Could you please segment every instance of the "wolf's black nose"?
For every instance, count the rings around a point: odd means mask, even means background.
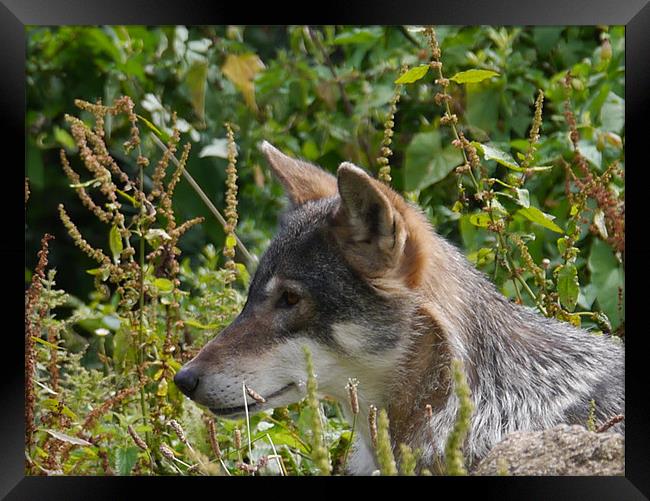
[[[183,368],[174,376],[174,382],[177,386],[183,393],[189,397],[191,397],[193,392],[197,387],[199,382],[199,378],[192,368]]]

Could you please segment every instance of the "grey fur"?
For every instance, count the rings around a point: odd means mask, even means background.
[[[312,305],[309,322],[292,327],[290,312],[269,313],[268,332],[259,333],[278,347],[305,339],[322,350],[314,355],[321,391],[345,401],[346,378],[363,376],[359,387],[363,419],[369,404],[387,408],[397,393],[405,391],[412,375],[405,369],[412,358],[422,354],[415,352],[418,339],[429,327],[418,311],[423,304],[433,305],[443,334],[441,342],[427,348],[441,353],[435,362],[410,390],[427,395],[438,390],[447,396],[442,404],[435,407],[432,422],[408,433],[410,447],[423,449],[420,466],[430,466],[443,457],[446,440],[456,420],[458,402],[452,389],[439,387],[453,357],[462,361],[471,390],[475,409],[465,447],[467,462],[473,465],[509,432],[547,429],[559,423],[586,424],[592,398],[596,404],[596,417],[600,422],[624,411],[624,350],[622,342],[588,332],[556,320],[545,318],[530,308],[507,301],[485,275],[475,269],[457,248],[434,233],[434,238],[445,256],[445,267],[424,292],[417,289],[393,295],[379,289],[351,267],[331,233],[332,218],[342,202],[339,196],[309,201],[291,209],[282,216],[279,231],[264,254],[250,286],[247,304],[233,326],[237,327],[258,316],[269,301],[274,278],[296,283]],[[351,473],[367,474],[376,469],[365,425],[361,427],[355,456],[350,460]],[[233,360],[227,370],[240,372],[226,381],[253,380],[266,377],[250,369],[245,375]],[[300,382],[280,374],[282,365],[274,368],[275,388],[293,382],[300,388]],[[204,391],[203,404],[228,389],[210,387]],[[233,391],[221,400],[231,406],[241,395]],[[414,418],[424,412],[425,401],[410,410]],[[614,428],[622,433],[624,429],[622,422]]]
[[[475,409],[465,451],[472,463],[481,458],[504,436],[510,432],[547,429],[559,423],[586,424],[592,398],[596,405],[596,418],[601,422],[624,411],[624,350],[622,342],[576,328],[567,323],[544,317],[531,308],[512,303],[502,296],[484,274],[476,270],[454,246],[445,241],[446,249],[454,264],[456,277],[465,283],[465,294],[454,301],[457,331],[448,332],[453,348],[453,357],[463,360],[469,381]],[[437,447],[444,448],[444,437],[456,415],[457,401],[452,397],[445,411],[434,416],[433,425],[440,438]],[[622,422],[616,429],[623,434],[624,426]]]
[[[596,404],[596,418],[601,422],[624,411],[624,348],[619,341],[578,329],[567,323],[544,317],[531,308],[518,305],[506,299],[483,273],[476,270],[455,246],[438,236],[454,269],[447,278],[463,284],[463,296],[453,298],[441,291],[439,301],[454,320],[454,328],[446,331],[453,358],[462,360],[466,369],[475,409],[466,446],[467,459],[472,464],[482,457],[509,432],[547,429],[559,423],[586,424],[592,398]],[[314,334],[331,344],[331,324],[348,320],[367,326],[373,335],[365,347],[366,353],[377,353],[394,347],[398,340],[418,336],[420,328],[415,311],[420,299],[414,296],[409,303],[402,298],[392,299],[366,288],[364,280],[348,269],[337,247],[322,245],[320,234],[336,201],[326,200],[304,204],[285,215],[285,224],[271,246],[260,267],[260,274],[290,274],[294,279],[309,282],[316,288],[329,312],[314,325]],[[423,448],[425,459],[442,455],[447,437],[456,419],[457,401],[453,393],[446,407],[435,414],[432,423],[434,444],[428,444],[429,434],[423,430],[412,446]],[[403,388],[397,367],[392,379],[397,387]],[[390,397],[386,399],[374,405],[388,406]],[[616,429],[622,433],[625,426],[622,422]]]

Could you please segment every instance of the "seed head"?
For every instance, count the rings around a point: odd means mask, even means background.
[[[160,445],[160,450],[164,457],[172,461],[176,459],[174,453],[170,447],[169,447],[164,443]]]
[[[169,425],[172,427],[182,443],[186,444],[184,445],[189,445],[186,437],[182,428],[178,422],[173,419],[169,421]]]
[[[267,400],[254,390],[246,385],[245,386],[247,394],[257,402],[260,403],[265,403],[266,401]]]
[[[134,441],[137,446],[143,450],[148,450],[148,446],[147,445],[144,441],[137,433],[131,424],[128,427],[128,432]]]
[[[346,386],[348,393],[351,407],[354,414],[359,414],[359,406],[357,388],[358,384],[358,380],[355,378],[350,378]]]
[[[370,436],[373,447],[377,447],[377,407],[373,405],[370,405],[369,412],[368,420],[369,422]]]

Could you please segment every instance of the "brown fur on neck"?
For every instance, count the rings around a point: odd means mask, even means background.
[[[433,442],[432,437],[418,437],[416,432],[431,429],[427,422],[426,405],[431,405],[433,413],[445,405],[451,390],[450,353],[446,345],[444,333],[430,311],[425,306],[417,309],[414,330],[417,334],[409,350],[409,355],[400,368],[398,380],[393,387],[388,410],[391,436],[396,457],[399,457],[399,443],[412,444],[424,441]],[[419,465],[419,467],[430,467],[433,465]]]

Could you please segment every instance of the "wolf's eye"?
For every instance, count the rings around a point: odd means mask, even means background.
[[[286,307],[291,307],[295,305],[299,302],[300,298],[298,295],[290,291],[284,291],[279,301],[278,302],[278,306],[288,308]]]

